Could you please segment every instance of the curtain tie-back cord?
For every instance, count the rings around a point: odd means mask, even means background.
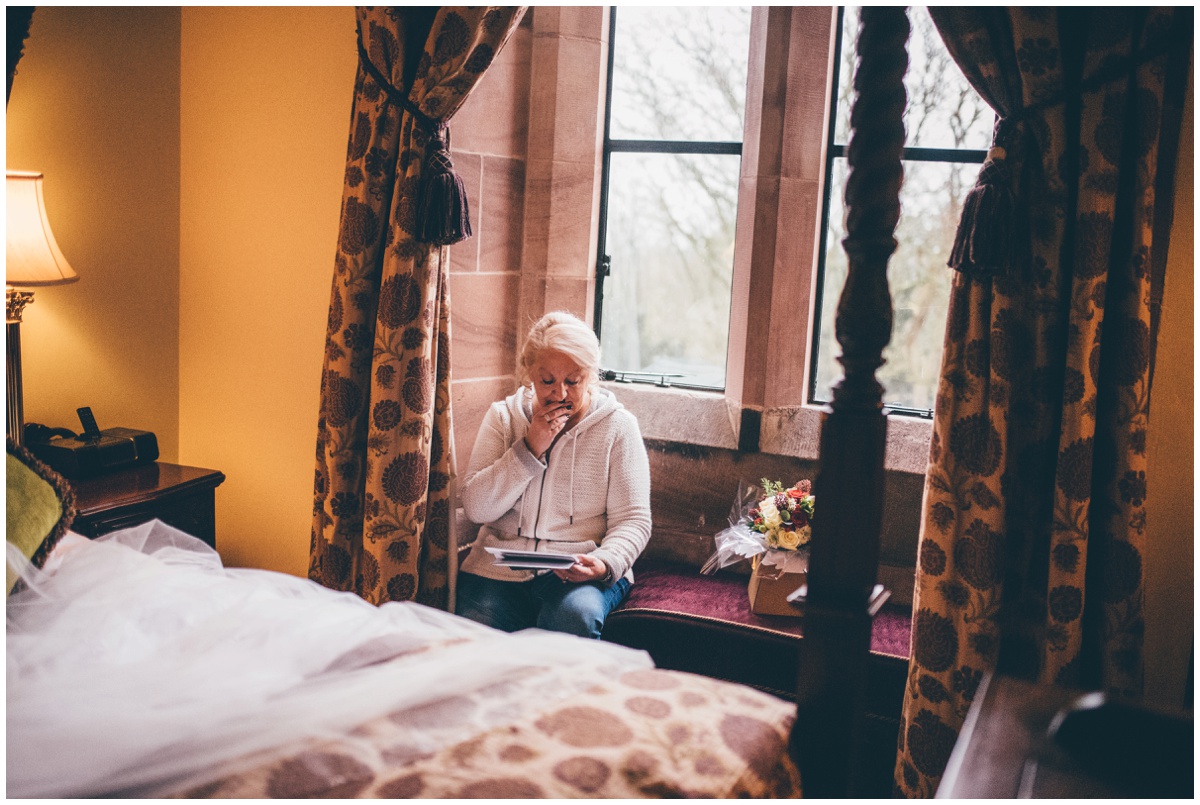
[[[996,118],[993,142],[975,183],[964,200],[961,216],[947,264],[950,268],[976,278],[992,277],[1006,271],[1020,252],[1013,236],[1016,201],[1012,190],[1006,158],[1014,124],[1010,118]]]
[[[430,117],[386,79],[372,61],[363,46],[360,34],[357,40],[360,63],[373,81],[379,86],[388,100],[408,112],[416,121],[428,136],[416,208],[414,237],[421,242],[440,246],[457,244],[472,235],[466,191],[461,178],[455,173],[449,151],[449,135],[446,121]]]
[[[1017,230],[1016,201],[1006,160],[1007,153],[1016,143],[1019,125],[1050,108],[1065,101],[1065,92],[1061,92],[996,119],[993,142],[975,183],[964,201],[960,220],[947,264],[950,268],[978,279],[989,278],[1015,270],[1020,274],[1028,257],[1027,233]],[[1172,42],[1164,41],[1121,59],[1107,62],[1080,83],[1077,90],[1081,93],[1093,91],[1110,82],[1128,77],[1130,71],[1170,51]]]

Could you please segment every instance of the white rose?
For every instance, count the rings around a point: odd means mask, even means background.
[[[801,533],[798,528],[797,530],[780,530],[778,533],[778,542],[780,547],[789,550],[796,550],[801,544]]]
[[[769,530],[773,531],[781,527],[783,521],[779,512],[773,502],[767,502],[760,505],[760,514]]]

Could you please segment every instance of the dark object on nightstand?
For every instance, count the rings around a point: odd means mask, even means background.
[[[71,529],[90,538],[157,519],[196,537],[215,548],[215,490],[226,478],[220,471],[158,462],[133,467],[97,477],[73,482],[78,512]]]
[[[155,433],[127,428],[100,429],[90,408],[83,407],[76,410],[85,431],[77,436],[68,430],[51,428],[35,423],[25,425],[25,444],[42,462],[69,479],[87,478],[141,464],[153,462],[160,456]]]
[[[68,438],[57,438],[47,442],[30,442],[26,445],[36,456],[53,469],[70,479],[86,478],[140,464],[147,464],[154,461],[159,454],[155,433],[123,428],[111,428],[100,432],[95,438],[80,437]]]

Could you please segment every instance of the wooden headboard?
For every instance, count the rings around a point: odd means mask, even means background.
[[[886,266],[897,244],[893,234],[899,217],[904,129],[906,46],[910,28],[905,8],[862,8],[848,152],[849,174],[845,193],[847,235],[842,242],[848,258],[848,275],[836,313],[836,337],[842,348],[843,379],[833,388],[832,400],[822,422],[819,467],[813,490],[822,502],[821,519],[814,520],[802,649],[797,686],[798,709],[790,749],[801,771],[806,797],[856,796],[856,781],[862,779],[860,752],[871,622],[867,602],[876,580],[882,513],[886,419],[882,406],[883,390],[875,375],[891,335],[892,313]]]

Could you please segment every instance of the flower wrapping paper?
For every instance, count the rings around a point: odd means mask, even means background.
[[[811,534],[811,522],[814,498],[808,494],[811,484],[802,480],[790,489],[784,489],[781,484],[764,479],[762,487],[741,481],[729,518],[729,526],[714,535],[715,551],[701,568],[702,574],[710,574],[741,561],[758,557],[766,565],[779,567],[786,572],[805,570],[807,566],[807,544]],[[775,503],[787,500],[786,507]],[[785,512],[790,505],[792,512]]]

